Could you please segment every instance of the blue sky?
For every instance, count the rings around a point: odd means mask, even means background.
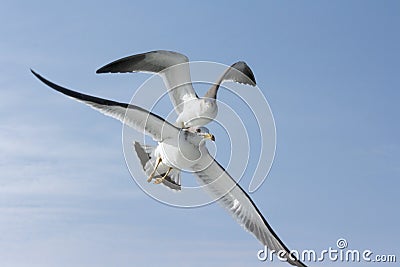
[[[369,249],[378,254],[400,254],[398,242],[400,218],[398,212],[400,177],[399,159],[400,145],[399,109],[400,3],[396,1],[266,1],[259,3],[208,2],[203,4],[118,1],[70,1],[66,3],[51,1],[3,1],[0,13],[0,169],[0,266],[165,266],[187,265],[194,266],[263,266],[270,263],[257,261],[256,254],[261,247],[257,240],[243,230],[216,204],[194,209],[173,208],[159,203],[143,193],[131,178],[122,152],[120,123],[49,90],[31,75],[29,67],[58,83],[91,94],[128,102],[134,90],[150,76],[144,74],[126,75],[95,75],[95,69],[122,56],[158,49],[174,50],[188,55],[191,60],[206,60],[229,64],[244,59],[253,69],[259,86],[268,100],[274,114],[277,131],[277,148],[275,160],[269,176],[260,189],[251,196],[269,222],[289,248],[322,250],[334,246],[337,238],[346,238],[351,249]],[[241,183],[246,189],[249,182],[244,177]]]

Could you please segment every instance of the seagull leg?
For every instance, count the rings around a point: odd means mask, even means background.
[[[159,184],[162,183],[163,180],[168,176],[172,169],[172,167],[169,167],[169,168],[165,174],[162,178],[156,178],[154,182],[155,184]]]
[[[159,156],[156,161],[156,164],[154,169],[153,172],[152,172],[147,180],[147,182],[151,182],[151,180],[152,180],[155,173],[159,165],[162,161],[162,160]]]

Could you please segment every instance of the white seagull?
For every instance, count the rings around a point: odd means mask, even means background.
[[[188,131],[177,127],[169,123],[162,118],[137,106],[96,97],[70,90],[55,84],[47,80],[32,70],[33,74],[44,83],[55,90],[68,96],[93,108],[108,116],[112,117],[137,130],[145,133],[150,136],[161,145],[165,147],[161,156],[162,160],[166,160],[165,164],[176,163],[186,168],[191,168],[201,184],[208,185],[203,187],[213,197],[227,210],[240,225],[250,232],[264,245],[270,249],[279,252],[279,257],[284,258],[292,265],[305,267],[306,265],[291,255],[289,250],[279,238],[262,215],[254,203],[241,187],[237,184],[217,161],[209,154],[204,142],[204,138],[210,138],[209,134]],[[171,159],[176,162],[170,162]]]
[[[216,100],[219,87],[225,81],[232,81],[253,86],[256,85],[255,77],[251,69],[245,62],[241,61],[235,63],[225,71],[221,77],[215,82],[202,98],[198,97],[192,85],[192,81],[190,76],[189,59],[185,55],[171,51],[160,50],[134,55],[119,59],[104,66],[97,70],[96,73],[116,73],[139,72],[148,72],[157,74],[161,76],[167,89],[177,115],[176,125],[181,128],[196,127],[203,126],[215,119],[218,112],[217,102]]]

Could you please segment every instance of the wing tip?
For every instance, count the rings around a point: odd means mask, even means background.
[[[42,82],[50,87],[54,88],[53,85],[53,83],[49,81],[42,76],[36,72],[31,68],[30,69],[31,73],[38,79]]]
[[[133,64],[140,61],[144,60],[146,57],[146,53],[141,53],[143,54],[138,54],[125,57],[115,60],[101,67],[97,70],[96,69],[96,74],[109,73],[117,73],[136,72],[133,68]]]
[[[108,72],[104,70],[105,68],[105,66],[102,67],[96,70],[95,74],[96,73],[97,74],[106,73]]]
[[[100,68],[96,72],[96,74],[109,73],[121,73],[147,71],[153,72],[157,73],[168,67],[181,63],[187,62],[189,59],[184,55],[174,51],[162,50],[157,50],[133,55],[124,57],[111,62]],[[143,60],[150,56],[158,56],[165,56],[171,60],[172,60],[174,64],[170,62],[165,66],[160,63],[158,67],[157,64],[151,64],[151,70],[144,68],[135,66],[140,62],[143,62]]]
[[[244,61],[239,61],[230,66],[234,68],[245,75],[250,80],[247,82],[245,82],[243,83],[251,86],[256,86],[257,84],[254,73],[253,72],[249,65]]]
[[[38,73],[37,73],[31,68],[30,67],[30,71],[34,76],[38,78],[41,77]]]
[[[98,69],[97,69],[95,73],[97,74],[112,73],[113,73],[111,69],[109,68],[109,64],[108,64],[104,66]]]

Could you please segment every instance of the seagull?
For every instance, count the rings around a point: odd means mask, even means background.
[[[150,136],[164,148],[161,152],[161,158],[170,168],[174,164],[178,164],[179,166],[192,169],[194,174],[199,182],[208,193],[221,204],[239,224],[252,234],[264,245],[270,249],[277,251],[280,258],[285,258],[287,262],[293,265],[302,267],[307,266],[291,254],[289,250],[273,230],[249,196],[213,157],[209,154],[204,141],[211,138],[211,134],[194,131],[188,131],[177,127],[169,123],[159,116],[137,106],[96,97],[77,92],[63,87],[51,82],[32,70],[31,71],[37,78],[48,86],[55,90],[89,106],[94,109],[106,115],[114,118],[129,126]]]
[[[218,112],[217,102],[216,100],[219,87],[225,81],[232,81],[248,85],[255,86],[256,82],[253,72],[245,62],[241,61],[235,63],[226,70],[223,74],[210,88],[203,97],[199,98],[194,90],[190,76],[189,61],[188,57],[182,54],[171,51],[159,50],[125,57],[114,61],[98,69],[95,73],[116,73],[139,72],[148,72],[157,74],[161,76],[167,89],[177,115],[176,125],[182,128],[203,126],[214,120]]]

